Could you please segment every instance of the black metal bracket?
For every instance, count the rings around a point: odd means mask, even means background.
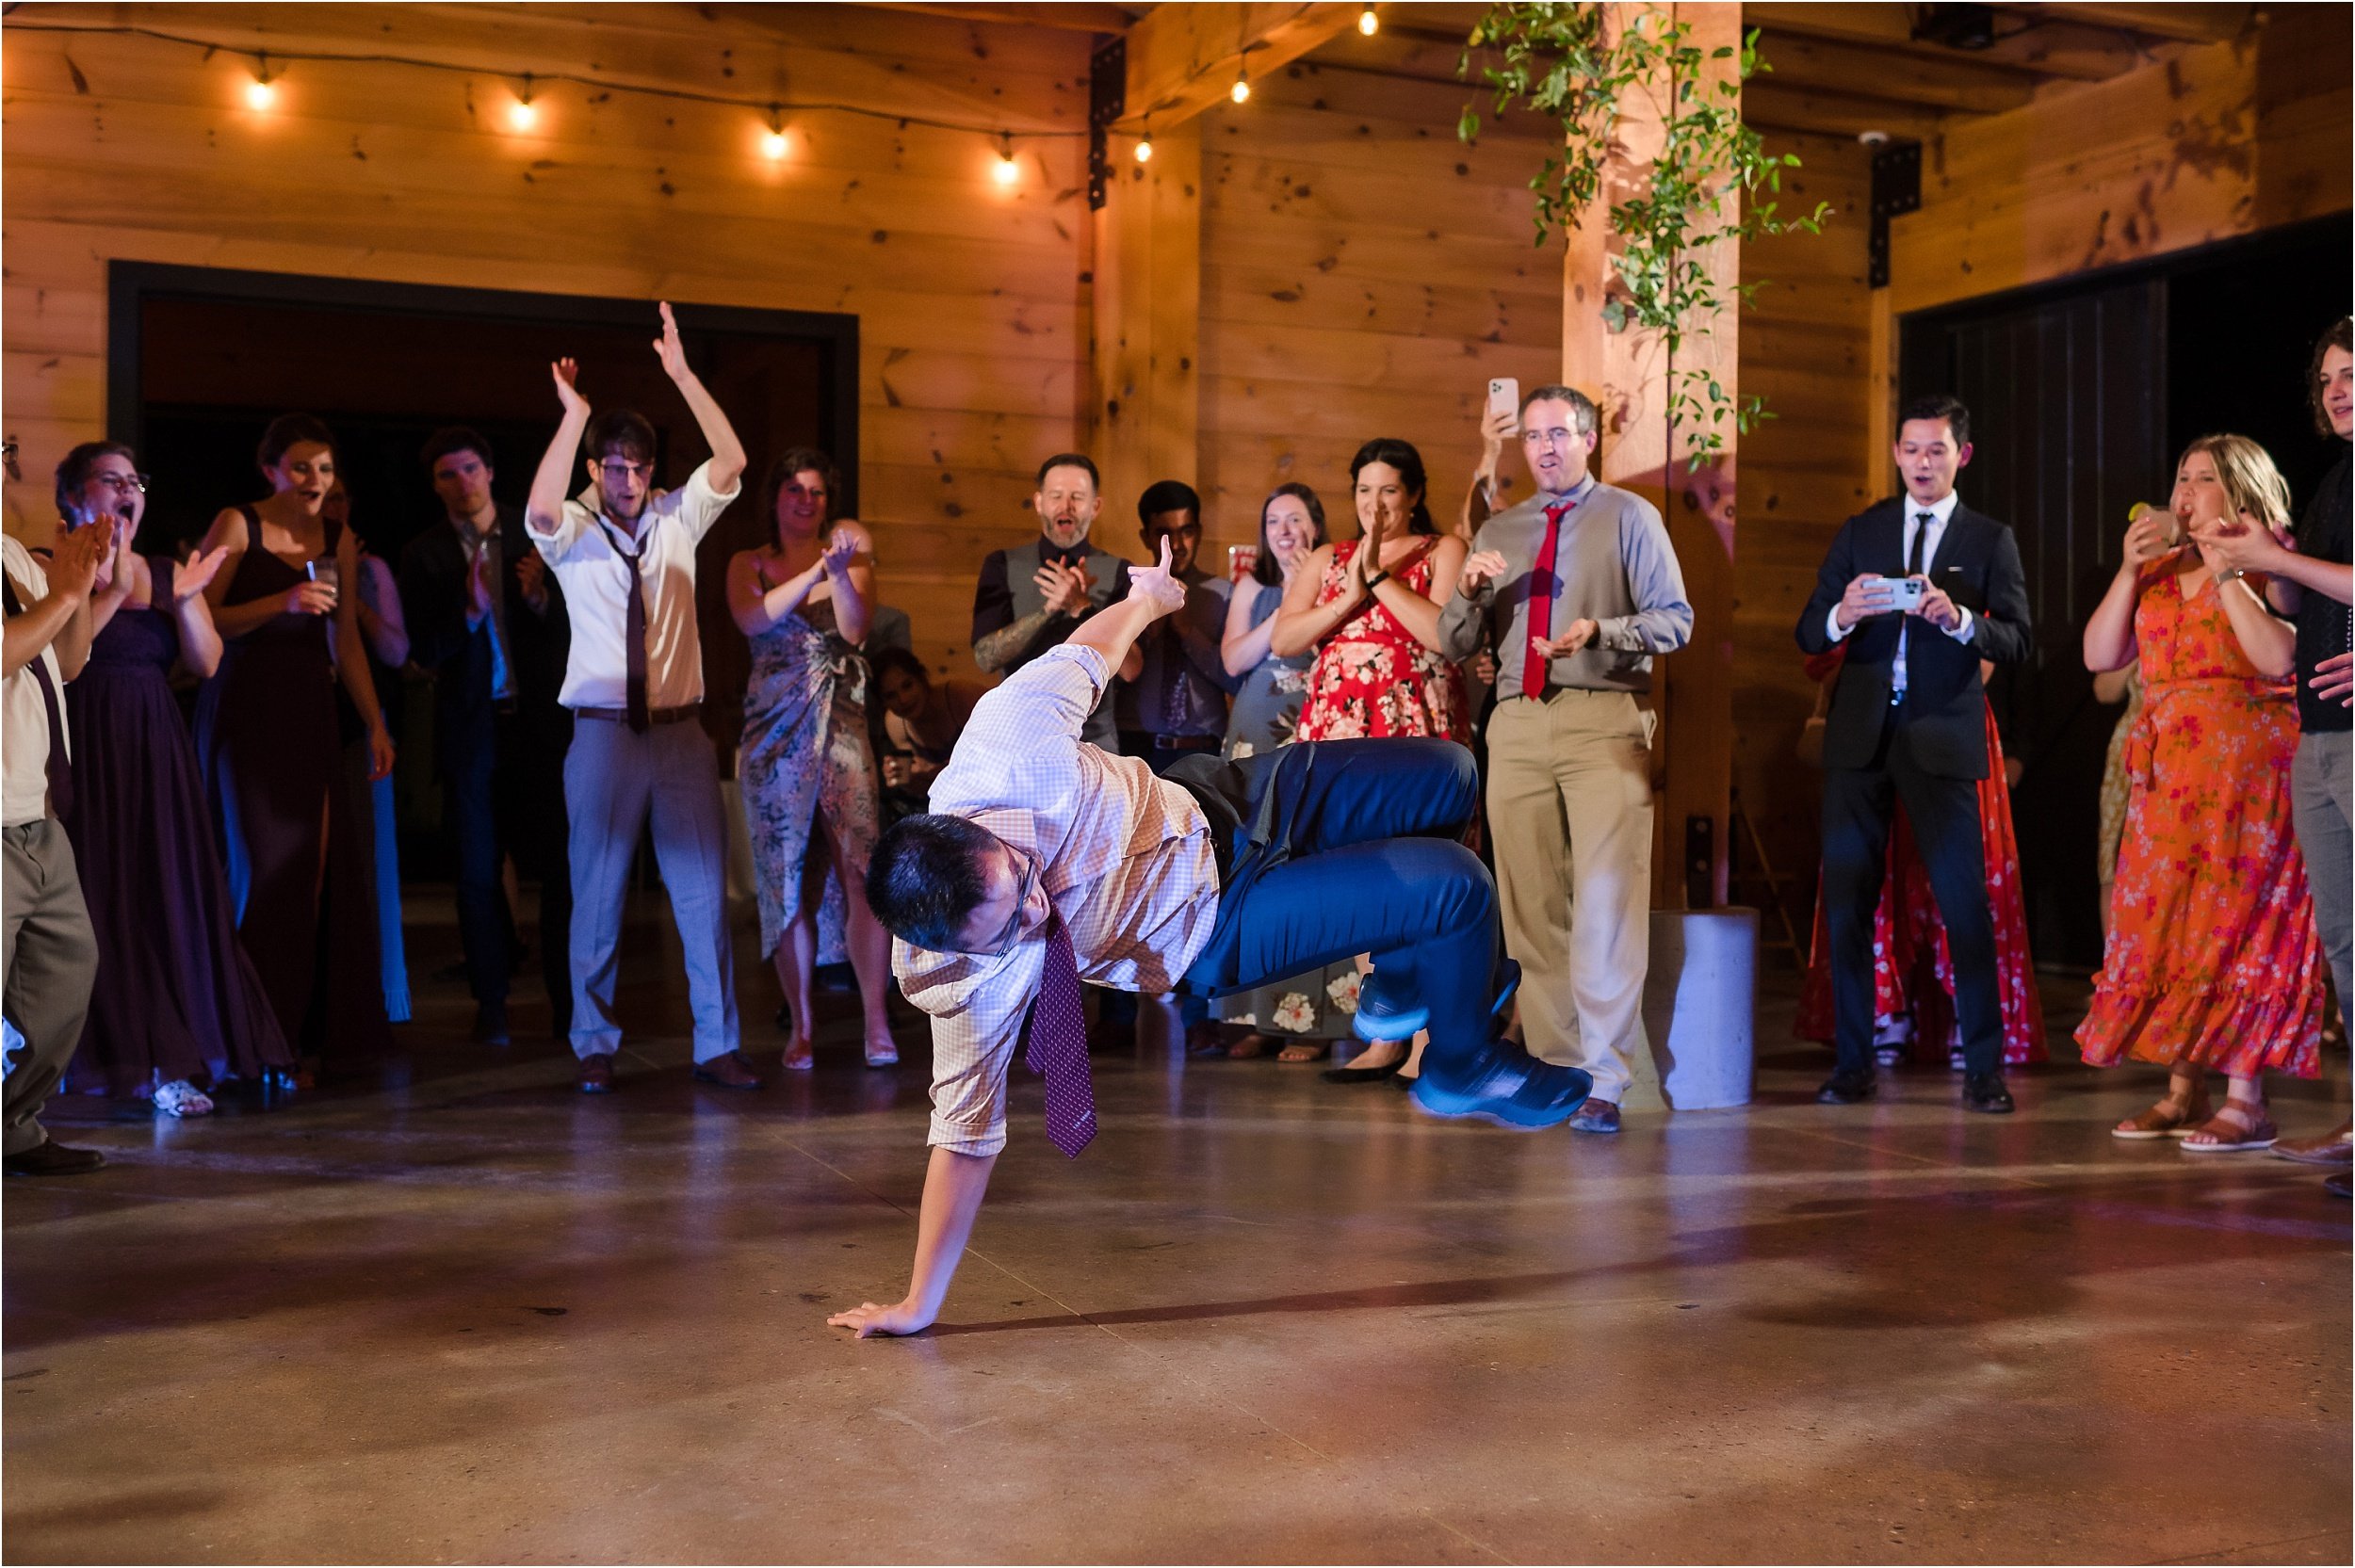
[[[1876,149],[1872,161],[1869,254],[1869,284],[1873,289],[1886,287],[1891,281],[1890,223],[1892,217],[1916,211],[1921,203],[1921,165],[1923,147],[1919,141],[1903,141]]]
[[[1103,208],[1113,172],[1109,150],[1109,129],[1126,111],[1126,38],[1115,35],[1096,50],[1091,58],[1089,122],[1088,201],[1091,211]]]

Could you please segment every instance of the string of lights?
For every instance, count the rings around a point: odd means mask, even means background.
[[[539,125],[538,88],[557,81],[609,94],[625,94],[750,111],[765,118],[760,151],[771,160],[783,160],[791,151],[783,118],[788,114],[838,114],[983,137],[997,145],[995,180],[1010,186],[1020,177],[1015,144],[1018,140],[1077,139],[1090,135],[1086,130],[1024,128],[987,124],[831,100],[763,99],[689,88],[642,83],[563,70],[513,73],[414,56],[374,51],[281,50],[197,37],[133,24],[68,23],[23,20],[9,5],[0,24],[8,32],[136,37],[204,52],[252,59],[252,75],[243,93],[247,107],[264,113],[277,106],[280,79],[292,63],[390,65],[476,77],[508,77],[519,83],[506,120],[518,134],[532,132]],[[1239,50],[1231,100],[1240,105],[1251,97],[1247,41]],[[1365,4],[1359,11],[1358,31],[1370,36],[1379,28],[1374,5]],[[1138,162],[1150,161],[1153,145],[1148,121],[1133,152]]]

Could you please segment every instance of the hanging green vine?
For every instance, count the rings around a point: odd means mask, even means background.
[[[1537,245],[1581,218],[1605,197],[1607,166],[1627,91],[1647,89],[1661,103],[1663,143],[1639,193],[1606,205],[1611,232],[1621,243],[1601,311],[1608,330],[1658,331],[1670,357],[1669,416],[1671,427],[1687,432],[1694,469],[1726,447],[1726,425],[1744,434],[1770,414],[1762,396],[1732,396],[1708,368],[1675,369],[1687,338],[1709,333],[1708,322],[1730,304],[1696,254],[1713,242],[1798,232],[1819,234],[1829,204],[1803,216],[1782,216],[1778,203],[1782,171],[1801,163],[1795,154],[1770,153],[1739,114],[1740,83],[1771,68],[1758,51],[1755,29],[1741,43],[1706,53],[1691,40],[1692,26],[1657,8],[1630,9],[1623,26],[1611,26],[1602,4],[1541,2],[1492,5],[1469,36],[1457,73],[1468,78],[1480,51],[1482,83],[1493,91],[1492,121],[1515,109],[1548,116],[1563,127],[1562,144],[1532,179]],[[1485,118],[1475,104],[1461,115],[1459,137],[1473,142]],[[1735,60],[1735,76],[1709,85],[1704,76],[1710,61]],[[1762,280],[1730,285],[1739,304],[1752,303]]]

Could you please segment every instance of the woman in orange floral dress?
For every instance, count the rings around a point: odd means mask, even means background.
[[[2265,1102],[2265,1071],[2315,1077],[2324,1005],[2322,957],[2304,866],[2291,827],[2290,768],[2298,735],[2292,690],[2293,630],[2267,611],[2260,581],[2234,572],[2186,535],[2237,525],[2287,530],[2288,490],[2264,449],[2237,435],[2195,441],[2181,460],[2169,514],[2148,514],[2128,528],[2120,570],[2084,634],[2087,666],[2098,673],[2138,660],[2145,705],[2127,747],[2128,818],[2113,887],[2104,964],[2077,1038],[2086,1062],[2108,1067],[2129,1057],[2170,1068],[2167,1096],[2113,1130],[2120,1139],[2180,1138],[2188,1152],[2266,1148],[2277,1137]],[[2206,1076],[2213,1070],[2228,1075],[2228,1099],[2211,1113]]]
[[[1320,547],[1289,583],[1270,642],[1277,657],[1316,651],[1295,736],[1301,741],[1399,736],[1439,736],[1468,743],[1470,731],[1467,695],[1460,671],[1438,650],[1438,615],[1467,553],[1461,538],[1438,534],[1425,502],[1426,480],[1421,460],[1411,444],[1380,438],[1362,446],[1351,463],[1356,508],[1362,538]]]

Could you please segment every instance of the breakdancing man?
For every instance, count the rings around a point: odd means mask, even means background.
[[[1405,1039],[1426,1026],[1432,1034],[1414,1095],[1423,1110],[1531,1129],[1563,1123],[1591,1089],[1585,1071],[1541,1062],[1497,1036],[1499,1015],[1519,974],[1502,956],[1491,877],[1459,838],[1477,803],[1471,754],[1453,742],[1419,739],[1302,743],[1231,765],[1197,755],[1156,777],[1145,759],[1113,756],[1079,739],[1105,685],[1147,625],[1185,603],[1164,540],[1157,566],[1131,569],[1129,593],[983,699],[931,793],[932,813],[904,819],[884,834],[869,867],[869,904],[894,937],[894,967],[904,995],[934,1017],[934,1070],[929,1158],[910,1292],[902,1301],[834,1315],[828,1321],[866,1335],[917,1333],[935,1320],[1006,1137],[1007,1074],[1017,1041],[1047,1081],[1048,1138],[1075,1156],[1096,1130],[1080,1009],[1080,980],[1129,991],[1224,994],[1370,951],[1378,963],[1361,991],[1356,1030],[1369,1039]]]

